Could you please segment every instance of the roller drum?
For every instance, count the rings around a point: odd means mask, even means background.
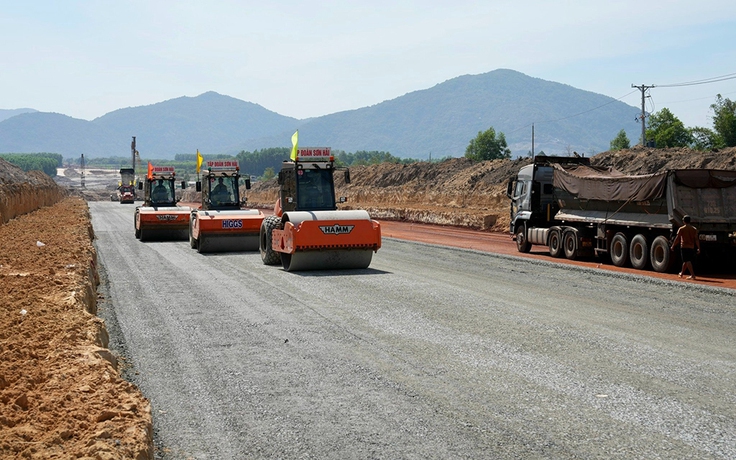
[[[330,250],[298,251],[293,254],[281,253],[281,257],[282,267],[289,272],[296,271],[319,270],[344,269],[363,269],[368,268],[372,260],[373,250],[369,249],[352,249],[348,250]]]

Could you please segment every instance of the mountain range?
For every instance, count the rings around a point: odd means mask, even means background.
[[[607,96],[528,76],[513,70],[499,69],[484,74],[460,76],[436,85],[367,107],[302,120],[278,114],[259,105],[212,92],[193,97],[181,97],[149,105],[115,110],[91,121],[76,119],[62,114],[38,112],[32,109],[0,110],[0,153],[52,152],[68,158],[84,154],[89,157],[128,156],[131,136],[136,136],[138,149],[143,159],[171,159],[177,153],[236,154],[241,151],[275,147],[290,147],[292,133],[298,128],[300,145],[325,146],[349,152],[364,150],[386,151],[398,157],[419,159],[462,156],[471,139],[492,126],[497,133],[503,132],[513,156],[525,156],[532,148],[532,124],[534,128],[534,151],[555,154],[568,154],[574,151],[591,155],[608,149],[611,140],[624,128],[632,144],[637,142],[640,126],[635,120],[640,110]]]

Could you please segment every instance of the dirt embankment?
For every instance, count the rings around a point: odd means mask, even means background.
[[[508,202],[505,194],[507,180],[522,166],[531,160],[525,159],[511,160],[498,160],[475,163],[463,158],[455,158],[438,163],[420,162],[407,165],[383,164],[350,168],[351,184],[345,184],[344,174],[335,172],[336,195],[348,197],[348,202],[341,206],[346,209],[365,209],[375,219],[402,220],[435,224],[461,226],[479,229],[502,231],[508,228]],[[272,207],[277,198],[278,190],[276,178],[268,181],[256,183],[247,195],[249,206]]]
[[[510,220],[506,184],[531,159],[499,160],[474,163],[464,158],[456,158],[437,163],[422,162],[406,165],[385,164],[351,167],[351,183],[346,185],[342,174],[335,173],[336,195],[348,197],[348,202],[342,207],[366,209],[373,218],[459,226],[492,231],[508,231]],[[636,147],[625,151],[602,153],[591,158],[592,164],[600,166],[611,166],[627,174],[646,174],[668,169],[691,168],[736,169],[736,147],[716,152],[699,152],[686,149],[652,149]],[[271,208],[277,199],[278,189],[276,179],[257,183],[247,193],[249,206]]]
[[[4,160],[0,158],[0,225],[18,216],[30,212],[43,206],[48,206],[58,202],[66,196],[66,192],[62,189],[47,175],[39,171],[25,172]]]
[[[96,315],[97,287],[96,252],[92,243],[93,235],[87,203],[79,197],[68,197],[58,202],[0,224],[0,369],[0,458],[51,458],[144,459],[153,457],[150,405],[137,388],[121,378],[117,368],[117,361],[107,348],[108,338],[104,324]],[[36,175],[26,175],[12,165],[0,164],[0,177],[5,178],[1,192],[23,203],[14,210],[30,209],[64,193],[62,189],[53,191],[53,182],[40,181],[39,191],[27,185]]]

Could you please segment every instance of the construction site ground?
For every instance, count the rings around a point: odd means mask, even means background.
[[[87,188],[80,190],[78,172],[62,170],[57,182],[71,194],[57,202],[0,224],[0,458],[50,458],[141,459],[154,457],[150,406],[139,390],[121,377],[122,363],[107,348],[107,331],[96,315],[97,259],[86,200],[111,200],[118,176],[103,172],[87,175]],[[439,163],[363,166],[351,168],[352,184],[337,183],[338,194],[349,197],[346,207],[365,209],[383,224],[383,236],[517,255],[515,247],[508,234],[508,201],[505,196],[506,182],[529,159],[503,160],[474,163],[462,158]],[[625,173],[649,173],[669,168],[736,169],[736,149],[705,153],[682,150],[657,150],[637,148],[626,151],[604,153],[593,157],[593,164],[613,166]],[[0,200],[7,208],[13,205],[17,190],[33,182],[5,162],[0,162]],[[277,198],[275,180],[256,183],[248,193],[250,206],[271,207]],[[735,274],[706,272],[695,282],[736,289]],[[598,261],[558,262],[584,264],[606,270],[627,271]],[[525,257],[549,258],[544,251],[534,251]],[[677,280],[676,274],[648,274]],[[195,201],[196,197],[185,196],[185,201]]]

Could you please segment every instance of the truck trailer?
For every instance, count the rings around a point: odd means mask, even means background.
[[[701,255],[711,261],[732,264],[736,255],[736,171],[704,169],[673,169],[645,175],[626,175],[613,169],[591,166],[589,158],[543,156],[539,155],[508,181],[507,194],[511,201],[510,232],[519,252],[529,252],[533,245],[547,246],[551,257],[565,257],[572,260],[581,257],[609,258],[614,265],[665,272],[670,271],[679,257],[669,249],[685,215],[690,215],[693,224],[699,231]]]

